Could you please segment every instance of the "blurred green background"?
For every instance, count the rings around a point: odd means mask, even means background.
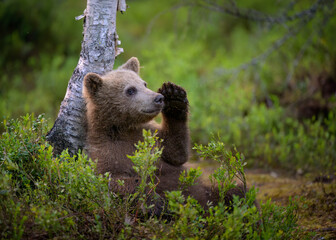
[[[125,52],[116,58],[115,68],[132,56],[137,56],[142,64],[141,77],[148,82],[149,88],[156,90],[164,81],[171,81],[183,86],[187,90],[190,103],[190,126],[193,143],[206,143],[212,138],[219,138],[229,147],[234,145],[245,154],[250,167],[280,168],[295,173],[327,172],[336,173],[336,113],[335,109],[336,87],[335,58],[336,54],[335,7],[334,1],[287,1],[272,1],[254,0],[234,5],[234,1],[182,1],[128,0],[128,11],[117,16],[117,31]],[[0,39],[0,118],[15,118],[28,113],[45,114],[52,124],[55,120],[69,80],[79,58],[82,36],[82,22],[74,19],[85,10],[86,2],[81,0],[1,0],[0,5],[0,26],[2,35]]]

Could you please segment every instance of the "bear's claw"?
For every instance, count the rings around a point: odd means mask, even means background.
[[[157,91],[160,93],[164,96],[164,101],[165,105],[162,111],[162,113],[168,117],[174,118],[177,119],[185,119],[187,118],[188,108],[188,104],[189,104],[186,91],[181,87],[173,83],[169,82],[168,83],[164,83],[160,89]]]

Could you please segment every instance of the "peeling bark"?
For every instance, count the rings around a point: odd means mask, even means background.
[[[118,38],[116,31],[116,15],[119,4],[123,7],[121,11],[127,10],[125,0],[87,0],[87,7],[82,17],[79,17],[79,19],[84,17],[84,33],[79,61],[68,84],[67,92],[61,104],[59,113],[54,125],[47,135],[47,139],[49,143],[54,146],[54,154],[60,154],[64,149],[68,149],[70,154],[76,154],[79,149],[83,149],[85,145],[86,130],[85,123],[85,104],[82,95],[82,87],[83,77],[89,72],[94,72],[100,74],[113,70],[115,56],[123,49],[117,48]]]
[[[118,6],[117,10],[121,12],[121,13],[125,11],[126,11],[127,5],[125,0],[119,0],[118,2]]]

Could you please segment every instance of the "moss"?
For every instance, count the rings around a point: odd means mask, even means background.
[[[259,190],[257,198],[261,201],[264,202],[270,199],[276,204],[284,206],[288,204],[290,198],[298,197],[299,204],[298,213],[299,218],[298,223],[299,225],[305,232],[310,233],[315,232],[317,238],[324,237],[327,239],[336,237],[336,181],[327,184],[323,183],[315,183],[311,180],[301,177],[293,178],[282,176],[273,177],[272,174],[255,171],[253,172],[247,172],[247,178],[249,183],[255,185]]]

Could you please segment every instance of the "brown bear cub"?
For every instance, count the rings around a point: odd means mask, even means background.
[[[126,156],[135,153],[135,145],[139,140],[143,140],[142,133],[143,129],[154,131],[158,130],[158,135],[163,141],[163,152],[157,167],[157,175],[160,181],[155,191],[164,198],[164,191],[178,190],[180,173],[186,168],[182,165],[187,162],[189,155],[189,133],[187,121],[188,117],[188,103],[186,91],[181,87],[169,82],[162,85],[157,93],[147,88],[146,82],[139,77],[140,64],[137,58],[133,57],[120,67],[102,76],[94,73],[89,73],[84,77],[83,95],[87,105],[87,122],[88,126],[87,139],[87,152],[90,158],[97,161],[97,169],[98,173],[110,172],[113,179],[111,183],[111,189],[122,194],[134,192],[137,185],[138,179],[132,167],[132,161]],[[219,197],[217,192],[199,182],[194,186],[190,187],[184,194],[191,195],[198,200],[203,207],[207,207],[207,201],[216,204]],[[158,124],[152,119],[162,112],[162,123]],[[231,192],[244,197],[244,193],[239,189],[235,189]],[[119,186],[116,181],[118,179],[124,180],[124,186]],[[227,199],[232,199],[230,193]]]

